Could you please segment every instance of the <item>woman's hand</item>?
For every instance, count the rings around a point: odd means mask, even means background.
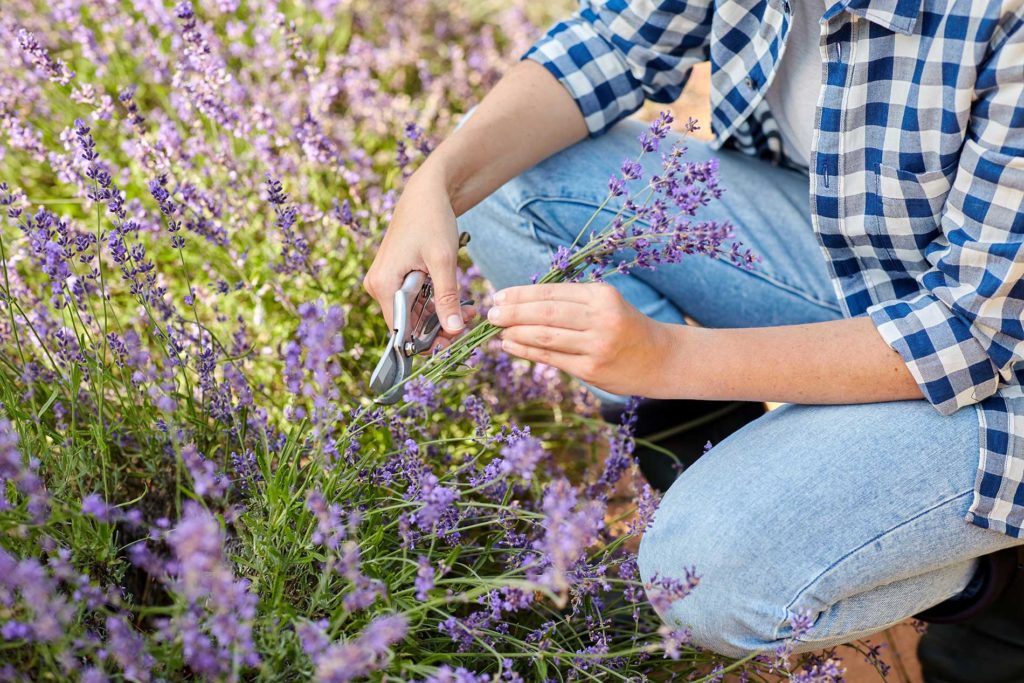
[[[586,137],[587,131],[582,114],[571,95],[547,69],[529,59],[517,63],[488,94],[465,123],[434,150],[407,182],[379,251],[362,284],[380,305],[389,327],[392,322],[393,296],[410,270],[424,271],[433,279],[435,304],[446,338],[457,336],[474,314],[471,309],[461,310],[456,275],[458,243],[456,216],[468,210],[513,177],[560,150]]]
[[[391,222],[372,265],[363,281],[364,287],[379,303],[390,328],[393,318],[393,297],[408,273],[417,270],[427,273],[433,281],[435,306],[443,329],[442,337],[451,338],[461,332],[475,313],[471,307],[461,307],[457,278],[457,257],[459,246],[455,215],[444,183],[428,172],[415,174],[410,180],[397,205]]]
[[[677,335],[686,327],[660,323],[642,314],[624,299],[613,286],[603,283],[576,284],[561,283],[513,287],[495,293],[495,305],[487,315],[490,322],[505,329],[502,333],[502,349],[513,355],[559,368],[592,385],[615,394],[660,397],[672,388],[665,387],[668,366],[680,353]]]

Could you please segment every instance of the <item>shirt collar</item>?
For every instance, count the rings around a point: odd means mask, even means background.
[[[905,34],[912,34],[916,25],[921,9],[921,0],[838,0],[829,6],[822,18],[826,21],[844,11],[864,18],[888,29]]]

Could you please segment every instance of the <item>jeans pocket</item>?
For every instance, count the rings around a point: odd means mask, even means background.
[[[874,246],[883,250],[892,260],[907,263],[916,263],[924,261],[925,248],[942,233],[940,222],[942,210],[952,185],[952,180],[958,165],[956,161],[943,169],[916,173],[881,163],[874,173],[874,205],[868,207],[871,218],[867,221],[871,240]]]

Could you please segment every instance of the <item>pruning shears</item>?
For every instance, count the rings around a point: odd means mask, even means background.
[[[441,324],[433,301],[433,286],[430,277],[422,271],[412,271],[406,275],[401,288],[394,293],[393,328],[382,355],[371,376],[370,389],[378,395],[377,402],[388,405],[395,403],[401,398],[400,385],[410,376],[414,356],[429,350],[433,345],[441,330]],[[460,248],[469,242],[469,234],[464,232],[460,234]],[[460,305],[472,305],[472,300],[463,300]]]

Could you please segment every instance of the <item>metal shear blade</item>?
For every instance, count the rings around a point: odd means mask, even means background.
[[[431,348],[441,330],[441,325],[433,305],[433,287],[428,277],[422,271],[413,271],[407,275],[401,288],[395,293],[393,313],[394,317],[394,327],[382,356],[371,377],[370,388],[377,394],[379,403],[390,404],[396,403],[401,397],[398,387],[411,373],[413,357]],[[472,301],[463,301],[461,305],[470,305]]]
[[[434,308],[432,283],[425,272],[413,271],[406,275],[401,288],[394,295],[394,326],[382,356],[371,377],[370,384],[371,390],[379,395],[377,401],[384,404],[395,404],[401,397],[398,387],[411,373],[413,357],[431,348],[441,330],[441,324]],[[468,245],[470,234],[464,232],[459,235],[459,248]],[[460,305],[471,305],[473,301],[465,300]]]

